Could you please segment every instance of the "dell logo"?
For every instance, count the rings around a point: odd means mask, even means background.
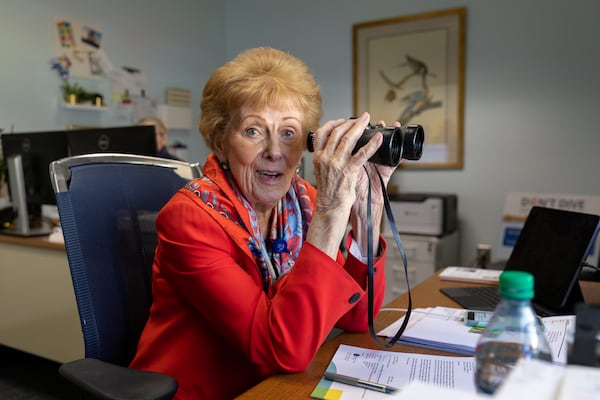
[[[101,134],[98,138],[98,147],[100,150],[105,151],[109,149],[110,144],[110,140],[108,136],[109,135]]]
[[[31,142],[30,138],[24,138],[21,143],[22,152],[25,153],[26,153],[30,152],[31,148]]]

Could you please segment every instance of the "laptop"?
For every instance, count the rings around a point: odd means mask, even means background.
[[[535,206],[531,209],[504,269],[505,270],[518,270],[530,272],[534,277],[535,296],[531,304],[539,316],[563,315],[574,314],[575,305],[584,300],[578,281],[581,266],[592,247],[599,228],[600,216],[570,211]],[[494,310],[500,299],[497,286],[473,287],[441,288],[442,292],[467,309],[484,310]]]

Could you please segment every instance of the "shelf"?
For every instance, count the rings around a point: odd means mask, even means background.
[[[168,105],[159,105],[157,108],[158,116],[166,125],[168,129],[191,130],[193,129],[193,120],[192,109],[188,107],[179,107]]]
[[[61,104],[62,108],[74,110],[87,111],[94,111],[101,112],[106,111],[110,108],[107,106],[97,106],[90,104],[70,104],[63,101]]]

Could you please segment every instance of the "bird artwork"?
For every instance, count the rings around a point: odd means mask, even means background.
[[[402,124],[407,124],[415,117],[429,109],[442,107],[443,104],[441,100],[435,100],[430,92],[428,81],[429,76],[435,79],[436,75],[429,71],[427,64],[423,61],[406,54],[404,62],[395,66],[397,68],[408,68],[408,72],[397,81],[392,80],[384,70],[379,70],[379,74],[388,87],[388,89],[384,96],[385,101],[390,102],[398,101],[403,107],[397,120]],[[416,87],[412,86],[408,88],[408,81],[415,78],[420,81]]]

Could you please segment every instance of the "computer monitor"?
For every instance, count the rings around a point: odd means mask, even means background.
[[[156,135],[154,126],[125,126],[119,127],[61,131],[29,132],[4,134],[0,135],[3,155],[8,171],[9,187],[12,203],[17,212],[16,228],[11,228],[3,232],[26,236],[48,234],[46,227],[39,228],[40,224],[44,224],[42,218],[42,205],[56,205],[56,200],[49,173],[49,164],[53,161],[69,156],[102,152],[108,152],[156,156]]]
[[[6,162],[8,183],[12,206],[16,213],[14,224],[2,230],[4,233],[25,236],[47,235],[52,230],[50,226],[42,217],[42,205],[55,205],[56,201],[49,174],[49,165],[52,161],[69,156],[67,138],[64,131],[50,131],[48,132],[14,133],[0,135],[2,146],[3,157]]]
[[[103,153],[107,152],[145,155],[150,156],[156,156],[157,150],[155,126],[122,126],[120,127],[98,128],[91,129],[73,130],[66,132],[70,155],[79,155],[93,153]]]
[[[56,205],[56,201],[49,174],[49,164],[53,161],[69,156],[66,131],[49,131],[47,132],[9,133],[0,135],[4,160],[8,161],[11,156],[21,155],[21,159],[25,189],[29,211],[35,215],[39,214],[42,204]]]

